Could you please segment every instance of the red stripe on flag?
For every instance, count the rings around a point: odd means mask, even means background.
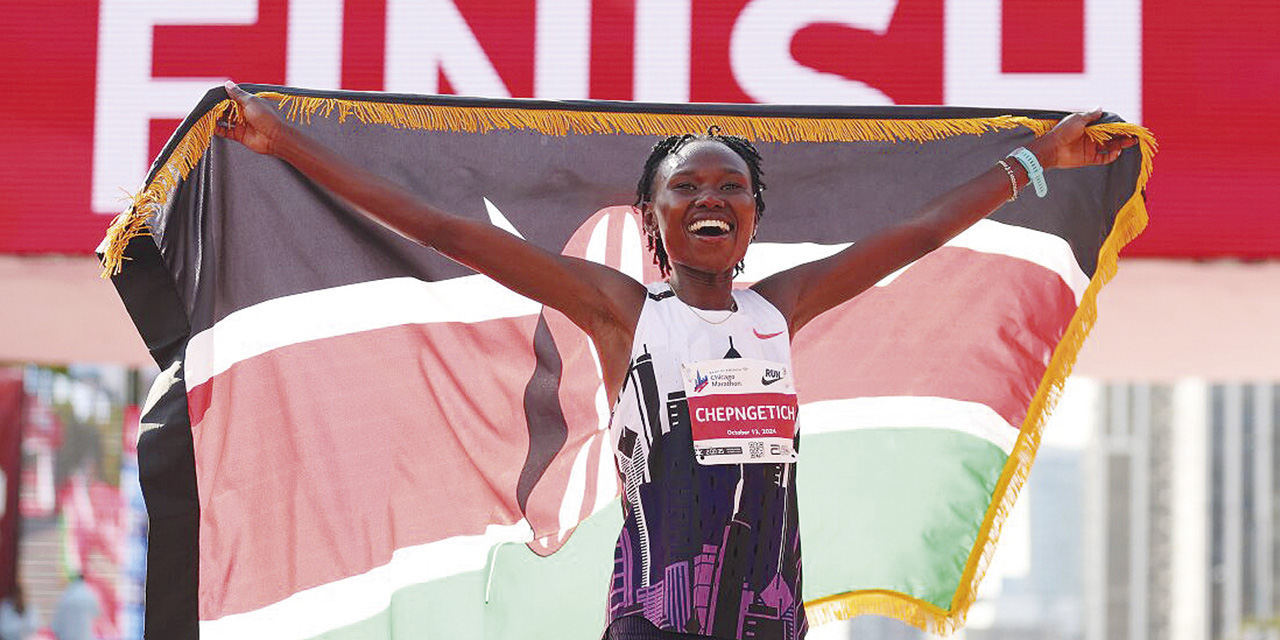
[[[875,288],[813,321],[797,337],[792,352],[801,402],[876,396],[935,396],[982,403],[992,408],[1013,425],[1021,425],[1054,348],[1076,310],[1074,294],[1056,273],[1030,262],[1001,255],[944,247],[910,267],[888,286]]]
[[[544,308],[544,315],[560,358],[561,382],[557,395],[568,430],[563,448],[546,469],[530,495],[526,516],[540,540],[528,546],[536,553],[545,556],[555,552],[568,540],[567,536],[551,535],[559,532],[562,501],[581,501],[576,510],[580,521],[590,515],[596,503],[600,466],[612,470],[614,482],[605,483],[610,498],[620,492],[611,446],[608,442],[608,432],[600,429],[607,425],[609,406],[604,407],[605,416],[597,412],[597,394],[604,395],[600,374],[593,352],[594,348],[587,335],[560,312]],[[589,448],[585,453],[585,495],[567,495],[577,457],[584,447]],[[573,245],[580,233],[569,241]]]
[[[389,561],[393,550],[454,536],[481,534],[487,524],[511,524],[521,519],[513,496],[529,439],[520,400],[534,363],[529,344],[536,318],[526,317],[481,323],[400,326],[288,346],[239,363],[189,393],[193,419],[201,510],[199,616],[205,620],[260,608],[300,590],[365,572]]]

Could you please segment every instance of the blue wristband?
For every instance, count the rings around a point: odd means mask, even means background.
[[[1016,160],[1023,166],[1027,173],[1029,181],[1034,187],[1037,196],[1042,198],[1047,195],[1047,184],[1045,180],[1043,170],[1035,154],[1024,147],[1019,147],[1009,154],[1010,157]]]

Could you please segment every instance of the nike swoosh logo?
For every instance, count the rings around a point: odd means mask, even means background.
[[[785,332],[785,330],[780,331],[771,333],[763,334],[754,328],[753,327],[753,332],[757,338],[762,339],[767,339],[778,336]]]
[[[767,377],[763,377],[761,381],[762,385],[767,386],[780,381],[784,378],[782,377],[771,378]]]

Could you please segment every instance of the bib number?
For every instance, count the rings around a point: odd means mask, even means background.
[[[791,463],[798,460],[794,445],[798,404],[790,371],[781,364],[760,360],[736,358],[704,361],[682,365],[683,381],[688,405],[695,457],[702,465],[770,463]]]

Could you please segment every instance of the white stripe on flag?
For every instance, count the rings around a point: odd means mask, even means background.
[[[188,341],[186,368],[188,390],[194,388],[239,362],[279,348],[310,341],[400,325],[445,322],[475,322],[502,318],[537,315],[542,305],[515,293],[484,276],[474,275],[435,282],[427,282],[408,277],[370,281],[276,298],[234,312]]]
[[[522,520],[516,524],[504,526],[490,525],[482,535],[455,537],[394,551],[390,562],[365,573],[295,593],[284,600],[253,611],[225,616],[216,620],[202,620],[198,625],[201,640],[304,640],[373,617],[389,607],[394,593],[403,588],[467,572],[483,570],[489,560],[490,551],[496,545],[504,543],[525,543],[532,540],[533,534],[528,521]]]
[[[1058,274],[1074,293],[1077,306],[1081,300],[1090,281],[1077,262],[1070,245],[1065,239],[1054,234],[1003,223],[988,219],[980,221],[948,242],[945,246],[963,248],[986,253],[998,253],[1031,262]]]
[[[1075,294],[1076,304],[1080,302],[1090,280],[1079,266],[1068,242],[1054,234],[984,219],[951,240],[945,246],[1007,256],[1031,262],[1056,273]],[[759,243],[751,245],[744,263],[746,267],[740,278],[744,281],[757,282],[772,274],[803,263],[832,255],[852,244],[778,243]],[[905,267],[879,281],[876,286],[886,286],[912,265]]]
[[[1020,432],[992,409],[984,404],[941,397],[905,396],[891,396],[831,400],[800,404],[799,419],[801,436],[865,429],[897,428],[901,429],[920,428],[944,429],[965,433],[993,444],[1009,455]]]

